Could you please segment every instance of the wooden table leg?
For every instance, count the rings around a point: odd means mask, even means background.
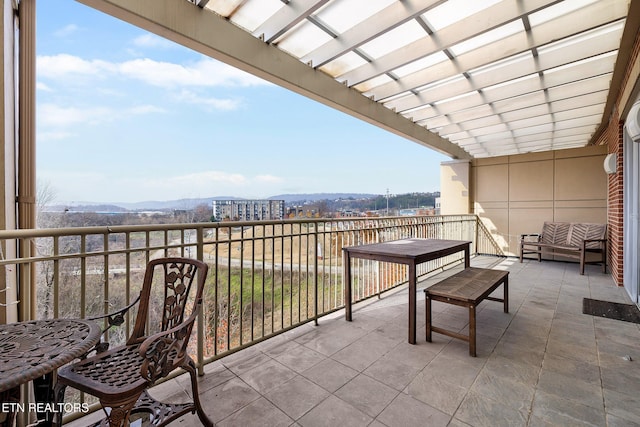
[[[408,342],[411,344],[416,344],[416,291],[416,264],[414,263],[409,265],[409,309],[409,331]]]
[[[503,289],[504,309],[504,313],[508,313],[509,311],[509,306],[508,302],[509,298],[508,283],[508,275],[506,275],[503,284]]]
[[[476,357],[476,306],[472,303],[469,307],[469,353],[472,357]]]
[[[351,292],[351,258],[349,252],[344,250],[343,255],[343,281],[344,295],[345,313],[345,317],[347,321],[352,321]]]
[[[431,324],[432,322],[431,299],[429,295],[425,293],[426,317],[426,339],[427,343],[432,341],[432,337]]]

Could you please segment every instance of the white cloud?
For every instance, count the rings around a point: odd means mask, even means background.
[[[130,85],[139,85],[143,82],[154,87],[160,87],[178,103],[194,105],[209,111],[234,111],[243,107],[243,99],[229,96],[214,96],[206,92],[217,86],[238,87],[265,83],[259,79],[220,63],[203,57],[197,62],[186,64],[158,61],[150,59],[138,59],[121,62],[114,62],[99,60],[88,60],[75,55],[60,54],[37,57],[38,88],[44,96],[37,106],[38,130],[46,139],[55,139],[44,134],[80,124],[89,125],[115,121],[133,115],[167,114],[166,108],[146,103],[136,106],[135,99],[128,96]],[[88,87],[92,87],[91,92],[105,97],[86,96]],[[53,98],[44,94],[52,94]]]
[[[79,27],[74,24],[70,24],[54,32],[54,36],[63,38],[72,35],[78,31],[79,31]]]
[[[114,116],[114,112],[108,108],[100,107],[87,108],[63,107],[53,104],[40,104],[37,111],[38,115],[37,119],[39,124],[46,127],[66,127],[77,124],[84,123],[96,124],[97,123],[111,120]]]
[[[36,89],[39,91],[50,92],[54,92],[52,91],[54,90],[44,83],[40,82],[36,82]]]
[[[146,58],[144,59],[137,59],[116,64],[118,73],[126,77],[142,81],[148,84],[164,87],[171,87],[185,85],[192,85],[191,81],[193,77],[192,72],[187,68],[179,64],[164,62],[160,62]]]
[[[42,132],[37,132],[37,141],[40,142],[65,140],[75,135],[71,132],[65,131],[46,131]]]
[[[59,129],[69,127],[80,124],[86,124],[95,125],[101,123],[113,121],[131,115],[138,115],[160,113],[166,113],[164,109],[150,105],[141,105],[122,110],[118,110],[105,107],[65,107],[54,104],[40,104],[37,111],[38,117],[37,116],[38,125],[48,129],[40,135],[53,134],[62,134],[58,131],[50,131],[51,128]]]
[[[266,82],[242,71],[213,60],[204,58],[198,62],[184,65],[168,62],[157,61],[147,58],[123,62],[117,65],[118,70],[121,75],[139,80],[152,85],[166,87],[194,86],[199,87],[232,86],[247,86],[264,85]]]
[[[73,79],[82,76],[100,77],[107,73],[111,73],[115,72],[117,68],[113,64],[106,61],[98,60],[86,60],[79,57],[67,54],[60,54],[51,56],[38,56],[36,65],[37,67],[36,71],[39,77],[44,78],[69,80],[69,78]]]
[[[204,57],[197,62],[186,64],[158,61],[149,58],[137,59],[121,62],[112,62],[100,60],[88,60],[68,54],[60,54],[49,56],[37,56],[37,72],[40,77],[61,80],[65,80],[81,76],[102,78],[112,76],[118,76],[138,80],[151,85],[163,87],[214,87],[218,86],[237,87],[243,87],[269,84],[261,79],[217,61]]]
[[[168,112],[164,109],[156,106],[150,105],[140,105],[131,108],[127,110],[129,113],[137,115],[149,114],[158,113],[164,113]]]
[[[159,48],[163,49],[176,47],[176,44],[168,40],[153,34],[145,34],[135,38],[133,41],[133,44],[138,47],[149,48]]]
[[[183,90],[177,95],[177,99],[182,102],[198,105],[202,105],[208,107],[212,107],[213,109],[227,111],[237,110],[242,105],[242,101],[238,99],[224,99],[200,96],[191,91]]]
[[[194,75],[200,79],[202,83],[208,86],[253,86],[270,85],[272,84],[250,74],[220,62],[204,57],[201,60],[191,65]]]

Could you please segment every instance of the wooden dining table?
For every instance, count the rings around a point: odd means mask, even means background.
[[[47,319],[4,324],[0,325],[0,427],[12,426],[18,412],[29,411],[31,408],[20,401],[20,386],[34,380],[49,376],[56,369],[90,351],[100,340],[101,330],[98,324],[92,321],[81,319]]]
[[[416,289],[417,281],[416,268],[419,264],[464,251],[464,265],[467,269],[470,265],[470,241],[454,240],[411,238],[371,244],[343,247],[344,261],[344,281],[345,317],[347,321],[352,321],[351,258],[357,258],[408,265],[408,290],[409,296],[408,343],[416,344]]]

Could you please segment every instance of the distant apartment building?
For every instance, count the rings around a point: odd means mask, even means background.
[[[212,205],[214,218],[218,221],[228,220],[235,221],[249,221],[272,220],[283,220],[285,213],[285,204],[284,200],[213,200]]]
[[[434,215],[435,213],[435,208],[419,207],[421,208],[416,208],[400,209],[398,213],[399,216],[427,216]]]

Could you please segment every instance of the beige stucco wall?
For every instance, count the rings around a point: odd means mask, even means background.
[[[603,162],[607,152],[606,147],[592,146],[585,148],[472,160],[470,170],[470,201],[473,213],[479,216],[508,255],[519,255],[519,238],[522,233],[540,233],[544,221],[590,222],[607,223],[607,176],[603,168]]]
[[[441,199],[440,214],[444,215],[455,214],[466,214],[470,213],[470,169],[471,171],[470,161],[450,161],[441,163],[440,185]]]

